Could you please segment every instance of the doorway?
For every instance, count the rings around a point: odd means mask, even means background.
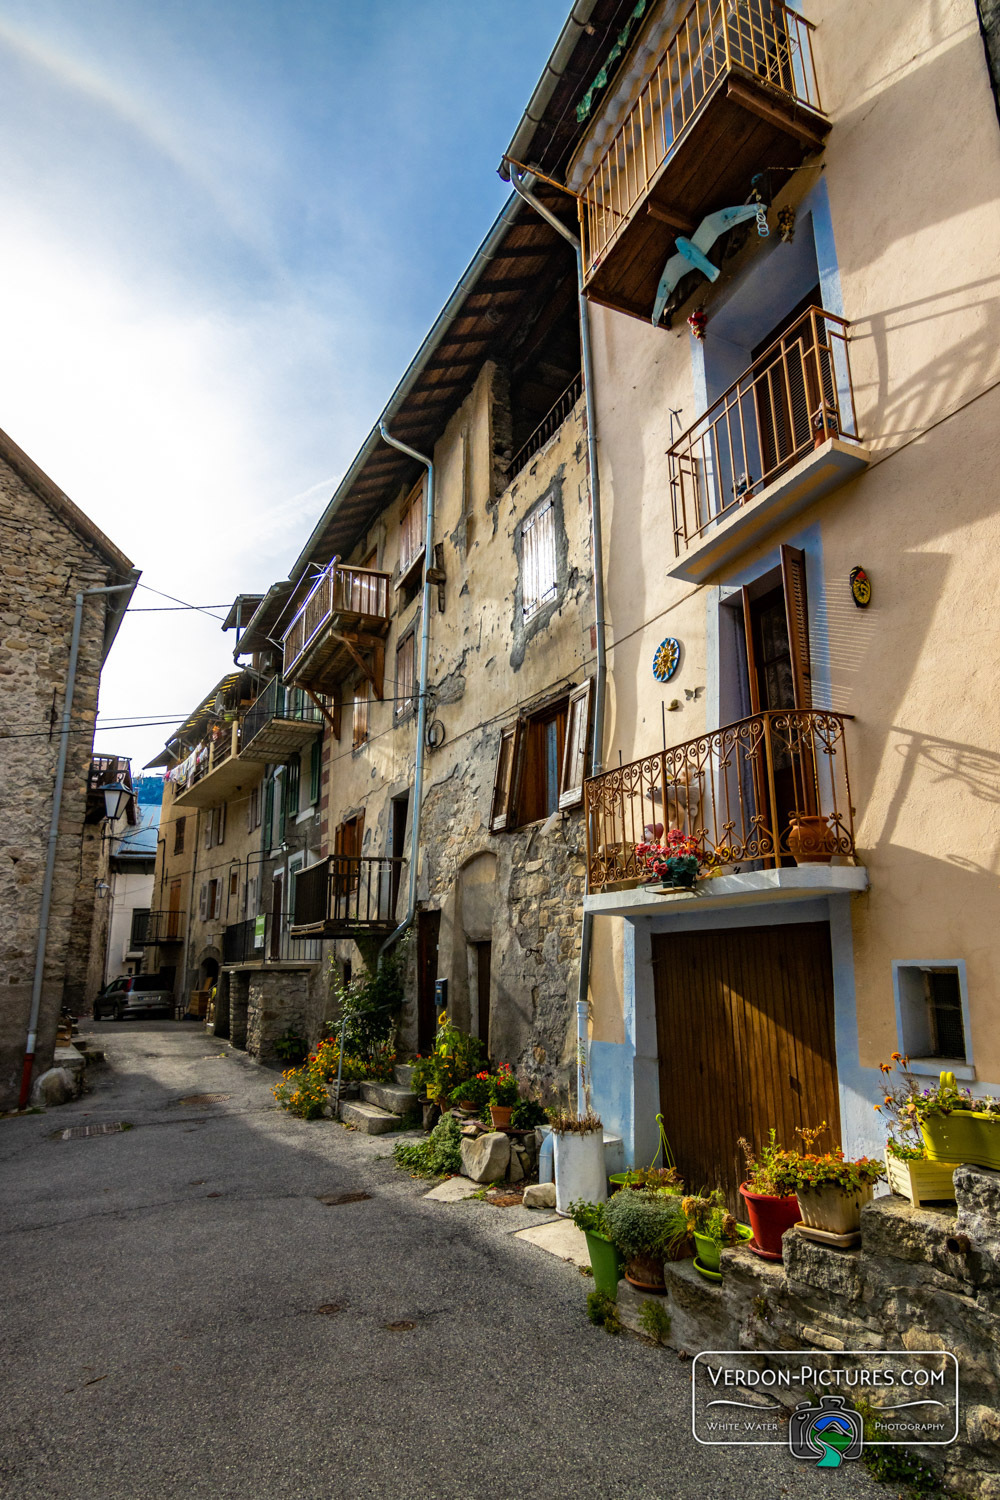
[[[395,861],[401,861],[405,853],[407,824],[409,807],[409,792],[391,799],[390,812],[390,857]],[[395,915],[402,870],[401,863],[393,863],[391,868],[390,887],[390,917]]]
[[[273,876],[272,885],[271,928],[270,934],[269,955],[270,959],[277,960],[281,958],[281,950],[283,919],[283,874],[279,872]]]
[[[441,915],[438,909],[418,912],[418,977],[417,1051],[424,1054],[433,1043],[437,1022],[435,989],[438,970],[438,955]]]
[[[470,942],[471,973],[474,980],[477,999],[477,1034],[483,1045],[483,1049],[487,1058],[491,1056],[490,1039],[492,946],[492,941]]]
[[[773,1125],[782,1146],[797,1145],[796,1127],[829,1124],[819,1149],[826,1150],[840,1142],[832,961],[828,923],[819,922],[652,936],[661,1109],[680,1173],[691,1191],[719,1184],[732,1210],[742,1207],[737,1190],[745,1171],[737,1140],[744,1136],[759,1150]]]

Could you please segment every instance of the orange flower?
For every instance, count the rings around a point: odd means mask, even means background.
[[[872,1107],[876,1112],[880,1112],[882,1111],[882,1107],[876,1104]]]
[[[894,1061],[900,1061],[903,1055],[898,1052],[893,1052],[891,1055],[891,1059]]]

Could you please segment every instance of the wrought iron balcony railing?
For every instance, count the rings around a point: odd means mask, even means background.
[[[402,859],[390,857],[372,857],[334,854],[302,871],[296,881],[293,933],[331,937],[389,933],[395,924],[395,909],[402,866]]]
[[[226,926],[222,938],[223,964],[230,965],[291,963],[305,963],[318,961],[321,956],[321,945],[318,940],[296,938],[291,933],[292,913],[282,911],[276,919],[273,912]]]
[[[672,35],[645,86],[583,189],[580,207],[584,238],[585,274],[591,276],[649,195],[653,182],[695,126],[704,105],[730,75],[737,74],[764,85],[776,103],[804,107],[817,115],[821,110],[812,54],[812,23],[778,0],[694,0]]]
[[[136,946],[151,947],[183,942],[184,938],[186,913],[179,911],[149,911],[142,927],[135,934],[133,940]]]
[[[241,724],[239,753],[242,757],[270,762],[292,754],[315,737],[323,725],[323,712],[302,689],[287,687],[275,676],[247,711]]]
[[[650,880],[650,871],[635,846],[650,840],[651,829],[675,829],[694,838],[701,859],[713,870],[734,872],[731,867],[770,868],[791,862],[795,843],[793,829],[804,817],[822,820],[811,825],[813,838],[818,828],[826,842],[825,855],[851,857],[855,853],[853,815],[844,729],[846,716],[820,710],[782,710],[761,713],[707,733],[695,739],[599,775],[585,783],[588,884],[591,893]]]
[[[828,438],[841,437],[858,443],[852,379],[848,354],[848,325],[843,319],[813,306],[757,359],[668,450],[675,547],[677,557],[718,522],[755,500],[775,480]]]
[[[326,634],[341,626],[384,635],[389,623],[389,574],[360,568],[342,566],[335,559],[323,571],[294,617],[283,639],[283,675],[287,681],[298,681],[308,656]]]

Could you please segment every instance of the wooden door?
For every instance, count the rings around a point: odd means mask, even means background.
[[[691,1192],[720,1185],[734,1210],[742,1207],[736,1191],[743,1176],[743,1161],[736,1142],[743,1135],[758,1149],[774,1125],[781,1145],[797,1146],[796,1127],[827,1123],[831,1130],[821,1141],[822,1150],[840,1142],[831,952],[828,924],[822,922],[652,936],[661,1105],[668,1137],[682,1175]]]
[[[437,1017],[436,1012],[435,989],[437,974],[440,925],[440,910],[418,912],[418,1031],[417,1050],[423,1054],[431,1047],[435,1036]]]
[[[166,937],[172,939],[178,939],[180,928],[182,882],[177,879],[171,881],[168,897],[168,913]]]
[[[491,977],[492,959],[492,941],[480,941],[471,945],[475,954],[475,969],[477,989],[478,1035],[483,1044],[485,1055],[490,1056]]]

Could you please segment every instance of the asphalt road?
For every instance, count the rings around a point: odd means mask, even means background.
[[[59,1111],[0,1121],[0,1370],[0,1495],[5,1500],[157,1500],[224,1497],[503,1500],[507,1497],[738,1500],[889,1495],[856,1465],[821,1473],[776,1448],[702,1448],[690,1436],[689,1369],[675,1354],[591,1327],[584,1315],[588,1278],[511,1234],[540,1215],[473,1202],[444,1206],[421,1201],[429,1186],[394,1169],[386,1145],[329,1122],[304,1123],[276,1110],[269,1092],[275,1078],[188,1022],[86,1023],[109,1053],[91,1094]],[[69,1127],[128,1121],[128,1132],[62,1140]],[[369,1192],[369,1200],[329,1208],[316,1195]],[[213,1103],[182,1103],[185,1096],[228,1095]]]

